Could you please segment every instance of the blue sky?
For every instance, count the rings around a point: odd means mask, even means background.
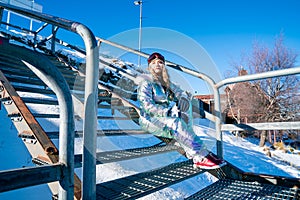
[[[300,54],[300,29],[299,25],[300,17],[299,9],[300,5],[300,1],[296,0],[289,0],[285,1],[279,0],[253,0],[249,1],[231,0],[224,1],[218,0],[207,1],[195,0],[186,1],[178,0],[145,0],[143,4],[143,27],[156,27],[165,28],[179,32],[192,38],[202,46],[212,58],[222,73],[229,67],[229,62],[231,59],[238,60],[242,51],[250,51],[254,39],[266,44],[273,44],[275,37],[282,31],[284,34],[286,46],[295,49],[296,52]],[[139,27],[139,7],[134,5],[134,0],[94,0],[86,1],[81,4],[77,1],[66,0],[62,1],[56,0],[36,0],[35,2],[43,5],[43,12],[81,22],[87,26],[98,36],[104,38],[108,38],[125,31]]]

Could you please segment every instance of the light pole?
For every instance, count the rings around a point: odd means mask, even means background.
[[[136,5],[139,5],[140,7],[140,13],[139,28],[139,37],[138,46],[138,50],[141,51],[141,46],[142,30],[142,6],[143,2],[141,0],[139,1],[134,1],[135,6]],[[138,59],[138,65],[140,68],[141,57],[139,54]]]

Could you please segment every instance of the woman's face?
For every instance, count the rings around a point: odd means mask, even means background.
[[[162,71],[164,67],[164,62],[162,60],[158,59],[155,59],[151,61],[149,65],[150,68],[152,68],[152,71],[157,75],[161,75]]]

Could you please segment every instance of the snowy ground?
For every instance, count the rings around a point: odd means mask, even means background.
[[[245,171],[250,172],[276,175],[300,178],[300,171],[286,163],[267,157],[255,143],[234,136],[228,133],[223,133],[224,147],[224,156],[226,160]],[[115,163],[101,165],[97,166],[97,182],[102,182],[134,174],[143,171],[145,171],[175,162],[184,160],[185,158],[175,151],[171,153],[165,154]],[[0,111],[1,126],[0,133],[2,137],[0,137],[0,156],[1,160],[0,169],[1,170],[32,166],[30,156],[22,142],[17,136],[17,132],[9,118],[7,118],[5,109],[3,107]],[[206,173],[147,196],[141,199],[182,199],[194,193],[204,187],[216,181],[216,178]],[[140,147],[157,143],[159,141],[150,135],[145,135],[141,136],[134,136],[126,137],[122,136],[105,138],[99,138],[97,142],[98,147],[98,151],[113,150],[124,148],[129,148]],[[32,200],[39,199],[51,199],[51,195],[47,186],[43,185],[2,193],[0,193],[0,200],[20,199],[24,200],[28,199]],[[200,137],[202,137],[209,148],[215,151],[215,142],[213,139],[214,133],[212,129],[208,128],[207,120],[200,120],[195,123],[203,124],[195,128]],[[126,122],[119,123],[107,122],[98,126],[104,129],[108,127],[112,129],[112,126],[133,128],[137,125]],[[300,155],[283,154],[278,152],[281,156],[293,161],[294,165],[300,166]],[[51,127],[53,130],[57,129],[58,120],[47,121],[40,121],[45,126]],[[77,138],[75,142],[76,146],[75,153],[80,153],[82,150],[82,140]],[[57,108],[55,107],[45,107],[45,112],[58,112]],[[82,122],[76,121],[77,128],[82,127]],[[81,169],[76,169],[76,173],[81,177]],[[104,115],[109,113],[102,112]]]

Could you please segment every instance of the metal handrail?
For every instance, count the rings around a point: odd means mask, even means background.
[[[224,132],[225,130],[230,131],[251,130],[299,130],[300,128],[300,121],[296,121],[294,122],[276,122],[270,123],[272,122],[264,123],[260,123],[238,124],[234,124],[236,125],[228,124],[222,125],[221,128]],[[229,78],[221,81],[215,85],[216,88],[220,88],[225,85],[234,83],[264,79],[277,77],[284,76],[300,74],[300,66],[297,67],[266,72],[265,72],[257,74],[253,74],[235,77],[233,78]]]
[[[82,199],[96,199],[96,163],[95,159],[96,155],[96,138],[97,116],[97,87],[99,72],[98,66],[99,60],[99,49],[94,34],[87,27],[80,23],[46,14],[33,11],[2,3],[0,3],[0,9],[6,9],[31,18],[39,20],[78,34],[82,37],[86,48],[86,73],[85,96],[85,104],[84,132],[84,142],[83,165],[83,177]],[[71,188],[61,184],[59,195],[60,199],[73,199],[74,195]],[[72,166],[72,159],[68,159],[64,156],[60,157],[60,162],[64,163],[68,166]],[[69,145],[66,145],[66,149],[61,149],[60,154],[64,155],[70,151]],[[72,174],[66,174],[66,179],[72,180],[73,172],[72,170]],[[74,143],[74,141],[69,141],[66,143]],[[59,147],[63,146],[63,144]]]
[[[300,66],[297,66],[299,67],[284,69],[278,70],[260,73],[258,74],[253,74],[235,77],[234,78],[230,78],[223,80],[216,84],[216,87],[219,88],[225,85],[231,84],[234,83],[249,81],[257,80],[261,79],[272,78],[276,77],[283,76],[291,75],[300,74]]]

